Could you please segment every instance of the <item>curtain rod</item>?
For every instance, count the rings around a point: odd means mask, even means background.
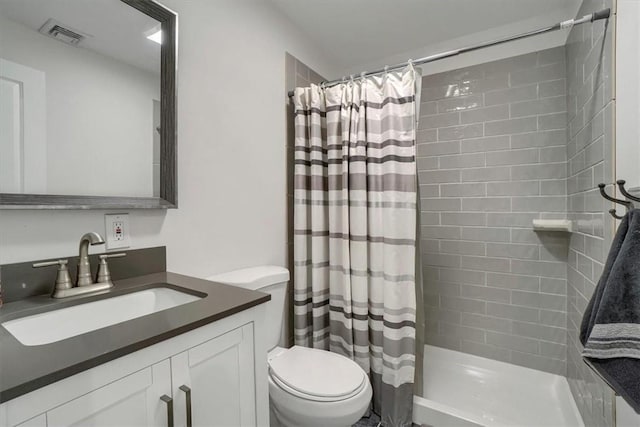
[[[554,25],[520,34],[474,45],[462,48],[444,52],[386,67],[378,70],[367,72],[363,72],[358,76],[362,77],[375,75],[384,73],[388,71],[404,68],[410,63],[414,65],[420,65],[455,56],[465,53],[521,39],[563,29],[573,28],[573,26],[604,19],[610,18],[610,9],[608,8],[584,16],[578,19],[572,19],[558,23]],[[323,82],[324,86],[333,86],[344,82],[346,78]],[[291,97],[294,95],[294,91],[289,91],[287,96]]]

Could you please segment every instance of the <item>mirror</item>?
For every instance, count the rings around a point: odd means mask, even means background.
[[[0,208],[176,208],[175,110],[176,14],[150,0],[0,0]]]

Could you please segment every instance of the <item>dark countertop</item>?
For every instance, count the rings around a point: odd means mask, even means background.
[[[6,304],[0,310],[0,323],[22,317],[89,302],[160,286],[184,291],[204,297],[200,300],[52,343],[35,346],[24,346],[4,328],[0,326],[0,403],[7,401],[62,379],[223,318],[270,300],[270,296],[264,293],[225,285],[173,273],[163,272],[117,281],[114,288],[91,296],[87,295],[55,300],[47,296],[37,296]]]

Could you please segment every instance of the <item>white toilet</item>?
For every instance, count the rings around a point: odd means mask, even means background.
[[[289,278],[288,270],[275,266],[263,266],[233,271],[210,277],[207,280],[264,292],[271,294],[271,301],[267,303],[266,316],[267,325],[270,409],[272,426],[339,427],[351,426],[363,416],[367,410],[372,396],[372,389],[366,374],[355,362],[341,355],[326,351],[297,346],[287,349],[278,346],[283,329],[287,282]]]

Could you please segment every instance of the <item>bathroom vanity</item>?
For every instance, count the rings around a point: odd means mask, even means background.
[[[5,304],[0,311],[0,395],[0,426],[22,426],[112,425],[117,426],[268,425],[268,399],[266,345],[263,332],[264,304],[270,297],[266,294],[167,272],[158,272],[116,281],[116,287],[101,293],[55,300],[46,295],[31,297]],[[34,330],[42,320],[51,331],[62,331],[48,335]],[[74,325],[74,320],[83,316],[89,325]],[[114,324],[113,311],[127,320]],[[112,324],[103,328],[102,317]]]

